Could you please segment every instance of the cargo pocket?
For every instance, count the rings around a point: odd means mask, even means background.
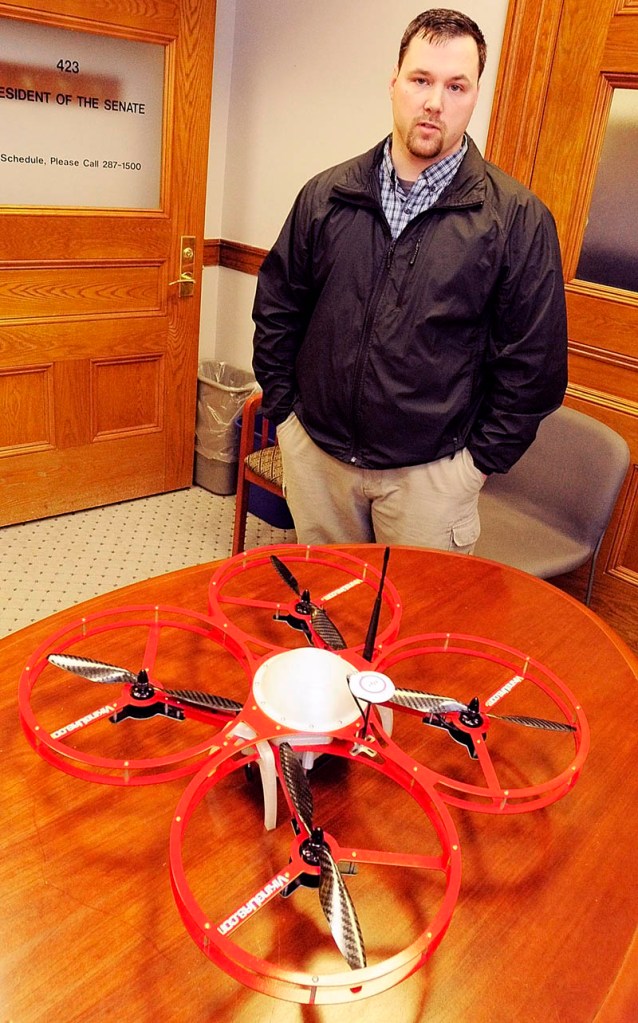
[[[480,521],[477,509],[472,515],[456,523],[452,526],[450,543],[450,550],[460,553],[472,553],[475,545],[479,538],[480,532]]]

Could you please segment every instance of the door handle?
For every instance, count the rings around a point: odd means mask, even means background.
[[[183,272],[177,280],[169,282],[169,286],[184,283],[194,283],[195,280],[192,274],[188,272]]]
[[[191,297],[193,294],[195,282],[194,271],[195,245],[196,240],[194,236],[182,236],[180,247],[180,274],[177,280],[169,282],[169,287],[177,285],[180,287],[178,293],[180,298]]]

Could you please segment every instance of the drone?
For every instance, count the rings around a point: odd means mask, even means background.
[[[95,613],[62,628],[34,651],[22,672],[19,689],[20,720],[27,739],[43,759],[73,776],[125,788],[190,777],[170,823],[169,864],[173,895],[186,930],[207,957],[236,980],[264,994],[305,1004],[355,1001],[386,990],[416,972],[436,950],[450,923],[461,884],[461,852],[449,806],[494,815],[514,815],[545,807],[571,792],[589,750],[589,726],[579,701],[550,669],[513,648],[479,637],[450,632],[399,637],[403,602],[388,573],[391,548],[385,548],[381,569],[337,549],[291,544],[257,548],[223,561],[209,581],[207,614],[166,606],[128,606]],[[341,822],[324,816],[316,796],[330,786],[331,766],[345,784],[351,772],[372,784],[395,785],[428,837],[415,852],[347,842]],[[389,954],[365,947],[369,939],[357,905],[359,878],[398,869],[437,894],[415,933]],[[242,800],[264,819],[249,881],[211,886],[207,874],[215,840],[223,840],[224,814],[213,811],[217,801]],[[309,943],[320,940],[320,957],[290,967],[263,950],[263,922],[272,912],[290,920],[298,905],[305,914],[316,901],[319,923],[307,929]],[[537,777],[522,777],[516,762],[516,744],[530,736],[541,743]],[[112,663],[122,629],[139,641],[139,663],[122,668]],[[184,666],[185,687],[162,675],[162,650]],[[365,631],[359,625],[361,604],[369,605]],[[282,837],[282,807],[291,829]],[[262,786],[257,800],[254,783],[258,774]],[[358,593],[354,621],[352,591]]]

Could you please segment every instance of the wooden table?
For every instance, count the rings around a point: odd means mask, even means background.
[[[25,661],[47,636],[83,616],[124,605],[174,605],[206,615],[213,565],[204,565],[138,584],[56,615],[0,641],[2,696],[2,859],[0,1020],[16,1023],[224,1023],[229,1022],[334,1023],[357,1020],[411,1023],[625,1023],[638,1018],[638,958],[636,954],[636,730],[632,708],[636,702],[636,659],[614,633],[581,604],[542,581],[480,559],[398,547],[391,552],[389,576],[404,600],[400,637],[426,633],[469,634],[511,647],[548,666],[580,698],[591,728],[591,749],[578,783],[566,798],[533,812],[501,816],[452,808],[450,812],[460,838],[463,872],[459,901],[442,944],[425,966],[399,985],[357,1004],[310,1006],[275,1000],[238,984],[208,960],[186,933],[171,891],[168,863],[168,830],[188,779],[132,787],[93,784],[58,771],[34,753],[21,731],[16,708],[18,683]],[[237,777],[236,798],[224,797],[223,815],[211,808],[210,888],[242,869],[254,850],[268,852],[272,834],[254,826],[244,847],[242,834],[248,815],[259,816],[259,786]],[[396,926],[420,912],[418,887],[397,877],[394,904],[366,890],[362,874],[348,880],[371,954],[391,941]],[[374,805],[360,805],[345,766],[327,761],[309,774],[321,795],[322,811],[338,815],[347,801],[349,812],[371,820],[378,834],[403,828],[408,842],[412,822],[398,820],[390,794]],[[185,663],[180,641],[167,654],[168,684],[224,690],[224,670],[211,668],[204,642],[199,663]],[[305,889],[283,903],[295,941],[323,941],[308,906],[315,893]],[[370,599],[359,586],[342,598],[339,625],[347,636],[365,627]],[[111,638],[115,663],[137,670],[135,646],[124,631]],[[453,663],[447,694],[465,699],[464,667]],[[531,761],[527,730],[521,729],[521,783]],[[382,548],[345,548],[380,567]],[[431,679],[427,668],[411,687],[426,690]],[[428,744],[432,730],[418,722],[419,733]],[[304,643],[279,623],[290,644]],[[445,734],[444,759],[454,745]],[[278,956],[274,938],[268,955]]]

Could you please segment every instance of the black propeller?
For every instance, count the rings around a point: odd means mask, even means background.
[[[284,563],[275,555],[270,555],[270,559],[279,576],[286,584],[300,599],[295,609],[301,614],[309,615],[312,627],[321,640],[332,650],[346,649],[347,645],[341,634],[324,609],[311,601],[309,590],[302,590],[296,578]],[[275,616],[286,620],[283,616]],[[311,642],[313,637],[308,636]]]
[[[551,731],[564,732],[572,732],[576,731],[576,726],[565,722],[559,722],[552,720],[527,716],[511,715],[502,715],[488,714],[488,717],[528,727]]]
[[[458,713],[464,723],[472,725],[480,725],[482,720],[478,700],[472,700],[468,705],[448,697],[406,689],[395,689],[390,702],[427,714],[442,715],[450,713]],[[575,726],[568,723],[555,721],[542,718],[519,715],[499,715],[487,713],[487,717],[528,727],[552,731],[572,732],[576,730]]]
[[[396,688],[390,702],[418,711],[430,714],[443,714],[453,712],[460,712],[468,710],[467,705],[448,697],[413,690]]]
[[[242,708],[242,704],[227,698],[199,691],[166,689],[155,684],[150,685],[146,672],[142,671],[137,675],[125,669],[91,659],[67,654],[50,654],[47,659],[51,664],[94,682],[105,684],[127,684],[132,686],[134,695],[149,698],[155,690],[193,706],[228,713],[238,713]],[[139,687],[139,693],[134,691]]]
[[[299,823],[309,835],[301,847],[302,855],[308,863],[320,867],[319,900],[336,944],[351,968],[357,970],[366,966],[366,955],[359,923],[354,906],[340,871],[325,840],[322,829],[314,826],[313,821],[314,804],[311,790],[305,772],[288,742],[279,745],[279,758],[284,781]]]

